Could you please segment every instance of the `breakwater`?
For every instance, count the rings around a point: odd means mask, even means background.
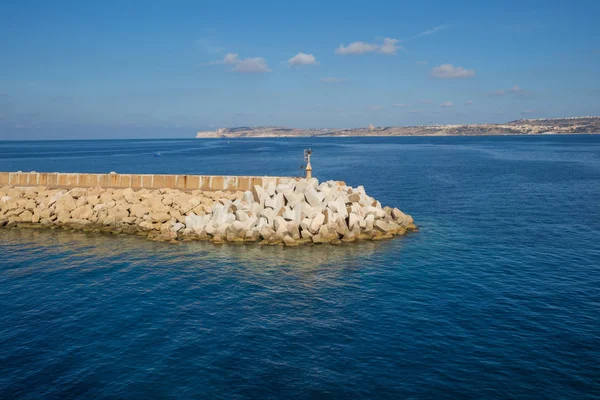
[[[177,188],[179,179],[157,180],[156,176],[165,177],[169,175],[143,175],[140,181],[131,179],[141,175],[131,175],[129,180],[122,181],[123,174],[57,174],[55,186],[41,186],[40,180],[53,174],[27,173],[9,173],[7,184],[0,187],[0,227],[46,227],[141,235],[156,241],[209,240],[215,243],[232,242],[253,242],[288,245],[351,242],[358,240],[375,240],[388,239],[416,228],[411,217],[396,208],[382,207],[381,203],[367,194],[362,186],[354,188],[337,181],[319,182],[316,178],[306,179],[275,177],[214,177],[206,181],[208,185],[202,186],[202,180],[193,183],[208,189]],[[127,183],[127,187],[104,187],[86,180],[89,176],[102,180],[102,176],[116,175],[113,182]],[[131,187],[138,182],[145,183],[143,176],[153,176],[152,187],[160,181],[161,188]],[[192,180],[186,179],[186,185]]]

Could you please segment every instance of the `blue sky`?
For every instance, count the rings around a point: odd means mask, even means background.
[[[152,137],[193,137],[195,131],[245,125],[281,125],[299,127],[341,127],[462,123],[503,122],[521,118],[557,117],[600,114],[600,1],[438,1],[416,2],[388,1],[304,1],[300,2],[208,1],[20,1],[0,2],[0,139]]]

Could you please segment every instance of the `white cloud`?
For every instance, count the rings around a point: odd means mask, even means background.
[[[271,70],[268,66],[265,59],[261,57],[257,57],[251,58],[240,59],[238,53],[227,53],[222,60],[212,61],[203,65],[233,65],[233,71],[247,73],[257,73],[270,72]]]
[[[453,107],[454,105],[452,101],[445,101],[439,106],[445,108]]]
[[[225,64],[233,64],[239,62],[239,57],[237,53],[229,53],[227,54],[226,54],[223,61],[221,61]]]
[[[342,55],[359,55],[369,53],[374,53],[376,52],[385,55],[395,55],[399,49],[404,49],[398,43],[415,39],[420,37],[434,34],[442,30],[449,28],[451,26],[445,25],[440,25],[424,31],[404,40],[400,40],[392,38],[384,38],[382,43],[370,43],[359,41],[353,42],[346,46],[342,44],[335,50],[335,54]],[[427,61],[421,61],[416,64],[427,64]]]
[[[321,82],[326,83],[340,83],[346,81],[346,79],[334,77],[326,77],[321,79]]]
[[[379,105],[369,105],[371,106],[367,106],[366,109],[368,111],[379,111],[383,109],[383,107]]]
[[[382,44],[376,44],[357,41],[345,46],[342,44],[335,50],[335,54],[342,55],[358,55],[377,52],[384,55],[393,55],[397,53],[397,50],[402,49],[402,47],[398,45],[399,40],[392,38],[384,38]]]
[[[523,110],[521,113],[521,115],[528,115],[535,114],[536,112],[536,110],[530,109],[526,109],[528,110]]]
[[[272,70],[268,66],[265,59],[261,57],[256,57],[252,58],[248,58],[237,61],[233,70],[237,72],[252,73],[260,73],[269,72]]]
[[[316,58],[311,54],[304,54],[306,53],[299,52],[298,54],[288,60],[288,64],[291,66],[302,65],[313,65],[317,64]]]
[[[396,54],[398,49],[402,48],[396,44],[399,42],[397,39],[388,38],[384,38],[383,45],[382,44],[378,51],[382,54],[387,55],[392,55]]]
[[[458,66],[456,67],[450,64],[443,64],[439,66],[432,69],[431,73],[434,78],[443,79],[468,78],[475,75],[475,71]]]
[[[339,55],[356,55],[368,53],[376,51],[378,46],[371,44],[363,42],[354,42],[345,47],[342,43],[334,52]]]
[[[393,104],[392,107],[398,108],[402,108],[407,107],[407,104],[399,103],[395,103],[397,104]]]
[[[473,103],[473,101],[472,100],[468,100],[463,104],[468,105],[472,105]]]
[[[418,61],[417,60],[416,65],[427,65],[428,63],[428,61],[424,60],[420,60],[422,61]]]
[[[416,114],[421,112],[423,110],[417,109],[411,109],[413,110],[409,110],[408,113],[412,114]]]

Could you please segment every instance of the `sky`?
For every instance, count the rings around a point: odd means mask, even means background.
[[[401,1],[199,1],[48,1],[0,0],[0,139],[97,139],[102,138],[193,137],[195,132],[223,127],[271,125],[305,128],[326,128],[433,124],[500,123],[518,119],[600,115],[600,1]]]

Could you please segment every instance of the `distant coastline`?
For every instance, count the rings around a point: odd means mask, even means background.
[[[196,138],[207,138],[266,137],[327,137],[388,136],[477,136],[500,135],[533,135],[556,134],[600,134],[600,116],[591,116],[589,117],[578,117],[547,119],[521,119],[502,124],[480,124],[446,125],[401,126],[379,127],[371,125],[367,127],[344,129],[339,128],[327,129],[303,129],[274,126],[239,127],[231,128],[220,128],[215,131],[202,131],[197,133]]]

